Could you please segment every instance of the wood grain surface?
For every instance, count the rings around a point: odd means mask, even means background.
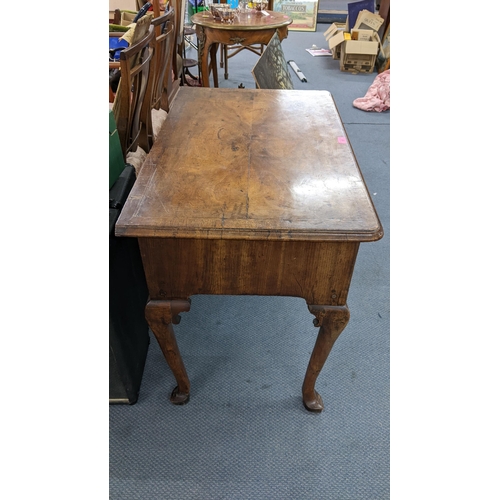
[[[182,87],[178,94],[164,126],[143,166],[116,225],[117,236],[229,239],[342,241],[372,241],[382,238],[383,231],[330,93],[325,91],[193,88]]]

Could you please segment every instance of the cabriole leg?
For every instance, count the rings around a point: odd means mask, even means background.
[[[146,306],[145,314],[146,319],[158,342],[166,360],[175,377],[177,384],[170,397],[170,401],[174,404],[179,405],[186,404],[189,400],[190,382],[181,356],[178,347],[172,325],[180,323],[180,318],[179,313],[190,311],[190,302],[186,300],[174,300],[170,301],[156,300],[150,300]]]
[[[347,306],[332,306],[308,305],[310,312],[315,316],[314,325],[320,327],[317,338],[307,369],[302,388],[303,400],[304,406],[310,411],[317,412],[321,412],[324,408],[323,402],[321,396],[316,392],[315,387],[316,380],[321,371],[332,348],[334,343],[349,321],[350,314]]]

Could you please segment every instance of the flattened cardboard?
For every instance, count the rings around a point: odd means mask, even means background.
[[[324,35],[327,40],[339,29],[335,23],[332,23],[330,27],[324,32]]]
[[[362,10],[359,14],[354,25],[353,29],[363,29],[372,30],[378,32],[384,21],[382,17],[367,10]]]

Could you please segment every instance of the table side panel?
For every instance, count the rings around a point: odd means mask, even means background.
[[[335,305],[345,305],[359,246],[359,242],[264,241],[210,240],[163,238],[140,238],[139,242],[151,300],[185,299],[197,294],[252,295],[266,295],[291,296],[304,298],[308,304]]]
[[[229,31],[225,30],[217,30],[205,27],[196,28],[199,38],[205,37],[202,43],[203,50],[208,50],[211,45],[220,43],[228,45],[238,44],[243,45],[249,45],[257,43],[268,44],[275,32],[278,32],[280,41],[288,37],[288,29],[286,26],[279,28],[268,28],[251,31],[249,30],[233,30]]]

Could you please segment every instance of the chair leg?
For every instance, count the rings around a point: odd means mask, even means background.
[[[201,69],[199,61],[192,59],[186,57],[186,43],[187,43],[196,50],[198,50],[198,46],[191,41],[188,36],[197,33],[193,28],[185,27],[184,32],[183,57],[183,68],[182,77],[181,81],[182,85],[193,86],[199,86],[201,82]],[[198,76],[193,75],[189,70],[190,67],[193,67],[197,65],[198,67]],[[186,75],[197,82],[194,85],[189,83],[186,77]]]
[[[224,61],[223,60],[224,68],[224,77],[227,81],[228,77],[228,50],[227,45],[222,45],[223,49]]]
[[[189,66],[185,66],[183,71],[184,83],[189,86],[199,86],[200,78],[199,76],[196,76],[192,74],[189,70]],[[189,83],[189,82],[186,77],[186,75],[190,77],[193,80],[195,80],[196,84]],[[188,59],[187,61],[194,61],[189,59]]]

